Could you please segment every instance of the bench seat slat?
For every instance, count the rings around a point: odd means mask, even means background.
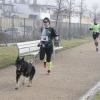
[[[26,53],[30,52],[29,51],[29,48],[24,48],[26,49],[19,49],[19,54]]]
[[[24,48],[33,47],[37,47],[38,43],[37,44],[33,44],[23,45],[18,46],[19,49]]]
[[[25,54],[20,55],[22,56],[34,56],[38,54],[39,52],[38,50],[37,52],[33,52]]]
[[[23,42],[17,43],[18,46],[31,44],[39,43],[40,41],[41,40],[37,40],[33,41]]]

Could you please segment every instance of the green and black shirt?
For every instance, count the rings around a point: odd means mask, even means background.
[[[94,32],[99,32],[100,26],[100,24],[92,24],[90,27],[90,29]]]
[[[43,45],[44,43],[45,47],[49,47],[52,46],[52,42],[53,38],[57,37],[55,36],[59,36],[58,35],[54,29],[54,28],[51,27],[47,28],[43,27],[42,29],[41,27],[41,37],[43,37],[41,40]],[[44,39],[44,40],[43,41],[43,39]]]

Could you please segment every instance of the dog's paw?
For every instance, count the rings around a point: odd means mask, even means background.
[[[17,87],[14,89],[17,90],[19,88]]]

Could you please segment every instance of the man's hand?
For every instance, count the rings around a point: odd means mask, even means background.
[[[60,38],[58,36],[54,38],[57,40]]]
[[[36,46],[40,47],[41,45],[41,43],[40,43]]]
[[[40,41],[37,46],[40,47],[41,45],[41,41]]]
[[[91,27],[89,30],[93,30]]]

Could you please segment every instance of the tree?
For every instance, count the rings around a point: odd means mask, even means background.
[[[5,0],[1,0],[3,1],[1,2],[5,4]]]
[[[17,3],[17,0],[14,0],[14,3]]]
[[[88,11],[86,3],[85,5],[85,0],[80,0],[80,4],[75,6],[78,7],[76,11],[79,16],[80,22],[80,38],[82,35],[82,20],[83,16],[87,15],[87,11]]]
[[[37,4],[37,0],[33,0],[33,4]]]
[[[65,0],[66,7],[65,5],[66,9],[66,12],[65,10],[67,17],[68,15],[69,21],[69,27],[68,38],[71,39],[72,38],[71,29],[71,18],[74,12],[75,6],[75,0]]]
[[[48,4],[53,5],[55,7],[52,9],[54,14],[56,14],[56,20],[55,29],[57,30],[58,23],[59,15],[63,12],[65,11],[65,0],[48,0]]]
[[[61,4],[62,0],[58,0],[57,3],[58,8],[57,11],[57,16],[56,23],[56,27],[55,28],[57,29],[58,24],[57,26],[58,21],[58,17],[61,9]]]
[[[8,3],[8,4],[12,4],[12,0],[9,0]]]
[[[26,0],[19,0],[20,3],[26,3]]]
[[[99,13],[100,7],[98,3],[96,3],[92,5],[92,8],[89,12],[91,18],[95,19],[99,19],[100,11]]]
[[[30,0],[26,0],[26,3],[30,4]]]
[[[64,13],[65,7],[65,0],[52,0],[54,1],[48,0],[49,4],[49,5],[53,5],[54,7],[52,10],[53,12],[56,16],[56,21],[55,28],[57,32],[58,30],[58,22],[59,16],[63,11]],[[59,45],[59,41],[55,40],[54,41],[54,45],[56,46]],[[56,44],[57,44],[58,45],[56,45]]]
[[[75,0],[52,0],[54,1],[49,0],[49,4],[56,6],[55,7],[53,11],[56,15],[56,23],[55,27],[57,30],[58,23],[57,25],[58,21],[59,15],[63,14],[61,15],[65,14],[63,15],[67,14],[65,15],[68,16],[69,20],[69,27],[68,38],[71,39],[72,35],[71,34],[71,30],[70,32],[71,28],[71,17],[74,11],[75,5]]]

